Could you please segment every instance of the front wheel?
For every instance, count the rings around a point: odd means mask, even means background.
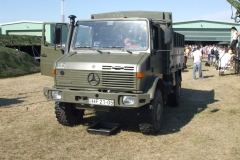
[[[140,108],[139,113],[139,128],[141,133],[148,134],[155,134],[159,132],[162,119],[163,107],[163,100],[161,92],[158,88],[155,92],[154,98],[151,102],[151,103],[147,105]]]
[[[55,111],[56,117],[59,123],[66,126],[73,126],[78,124],[82,122],[83,117],[84,113],[84,110],[80,110],[76,109],[75,104],[69,103],[60,102],[56,102],[55,105]]]

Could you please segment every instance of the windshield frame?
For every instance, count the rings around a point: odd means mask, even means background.
[[[146,18],[104,18],[100,19],[82,20],[77,20],[72,39],[71,50],[80,50],[78,51],[85,50],[119,50],[135,52],[136,51],[142,51],[146,52],[150,50],[150,40],[149,23],[150,23],[148,19]],[[144,25],[146,28],[146,33],[144,32],[142,33],[146,34],[144,38],[144,39],[146,42],[146,46],[143,48],[125,48],[125,46],[113,46],[99,47],[93,46],[93,44],[90,45],[92,46],[84,46],[79,48],[75,46],[77,37],[78,27],[82,24],[88,22],[104,22],[108,21],[110,22],[119,21],[117,22],[126,21],[124,22],[128,21],[132,22],[137,21],[144,21],[146,22],[146,26]]]

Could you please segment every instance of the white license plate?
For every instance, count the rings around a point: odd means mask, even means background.
[[[114,106],[114,100],[99,99],[91,98],[90,97],[88,101],[90,105],[91,104],[100,105],[109,106]]]

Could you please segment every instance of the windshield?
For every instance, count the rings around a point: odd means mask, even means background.
[[[79,48],[77,49],[84,48],[93,48],[100,49],[115,48],[131,50],[147,50],[148,48],[148,38],[147,25],[147,21],[142,20],[138,21],[121,21],[117,20],[119,21],[94,21],[78,22],[78,24],[76,34],[74,38],[73,48]]]

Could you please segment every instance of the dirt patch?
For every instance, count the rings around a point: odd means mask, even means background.
[[[240,159],[240,130],[239,126],[240,118],[240,97],[239,99],[240,87],[239,82],[240,76],[233,75],[225,76],[219,76],[217,71],[212,67],[207,67],[203,66],[203,73],[204,79],[192,80],[192,62],[188,61],[188,69],[183,72],[183,76],[181,96],[181,104],[178,108],[165,107],[162,126],[160,133],[155,136],[147,136],[139,133],[137,121],[138,116],[134,110],[130,110],[110,113],[100,112],[86,111],[83,124],[75,127],[65,127],[57,123],[54,112],[54,102],[47,102],[44,97],[42,91],[43,87],[53,85],[53,78],[36,74],[12,78],[0,79],[1,88],[0,99],[0,159],[107,159],[176,159],[180,160],[193,159]],[[110,137],[87,134],[86,127],[102,119],[114,122],[119,122],[123,124],[122,130],[118,133]]]

